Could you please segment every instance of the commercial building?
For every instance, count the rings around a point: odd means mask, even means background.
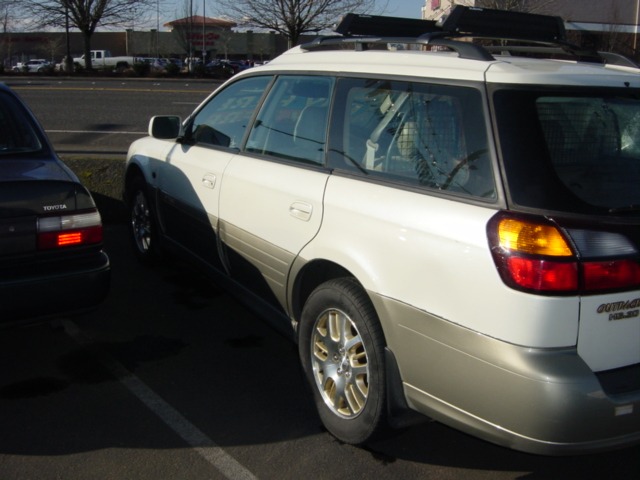
[[[171,31],[159,31],[155,29],[143,31],[128,30],[120,32],[99,31],[93,34],[90,48],[98,50],[110,50],[113,55],[130,55],[140,57],[170,57],[185,58],[191,56],[200,58],[204,57],[209,60],[213,58],[264,61],[271,59],[287,49],[287,39],[281,35],[271,32],[261,33],[250,31],[237,32],[232,30],[235,24],[224,20],[198,16],[171,21],[165,25]],[[58,64],[67,52],[67,37],[65,32],[2,32],[0,36],[0,57],[5,68],[29,59],[43,58]],[[68,37],[69,52],[73,58],[82,55],[84,42],[81,32],[71,31]]]

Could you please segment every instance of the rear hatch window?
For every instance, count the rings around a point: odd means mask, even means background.
[[[494,95],[495,111],[510,200],[513,206],[573,213],[616,215],[620,213],[638,215],[640,209],[640,92],[630,89],[598,89],[542,90],[512,89],[499,89]]]

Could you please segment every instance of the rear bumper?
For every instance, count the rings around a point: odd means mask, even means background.
[[[374,302],[377,308],[394,312],[391,318],[402,319],[393,326],[394,334],[388,335],[389,347],[396,355],[404,386],[404,394],[410,407],[436,420],[473,435],[503,446],[531,453],[549,455],[568,455],[598,452],[640,443],[640,389],[636,378],[638,368],[621,369],[616,380],[617,388],[611,389],[594,374],[573,348],[561,349],[532,349],[509,344],[479,334],[388,300],[377,298]]]
[[[4,274],[0,280],[0,325],[31,322],[85,311],[94,307],[104,300],[110,288],[110,262],[106,253],[100,251],[84,257],[79,261],[75,261],[49,265],[49,268],[16,275]]]

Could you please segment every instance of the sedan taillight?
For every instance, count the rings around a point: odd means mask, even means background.
[[[43,250],[85,245],[98,244],[103,241],[103,229],[100,215],[98,211],[87,212],[60,216],[43,217],[38,220],[38,249]]]

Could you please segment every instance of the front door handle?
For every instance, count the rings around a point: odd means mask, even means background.
[[[216,180],[216,176],[212,174],[205,174],[202,179],[202,183],[204,187],[212,189],[215,187]]]

